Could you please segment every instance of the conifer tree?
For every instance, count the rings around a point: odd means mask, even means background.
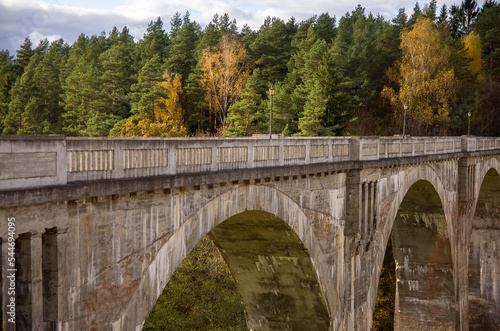
[[[16,59],[14,60],[15,70],[16,77],[20,76],[24,73],[24,69],[29,63],[31,58],[35,52],[34,52],[32,43],[29,37],[27,37],[22,44],[16,54]]]
[[[63,132],[67,135],[106,135],[110,128],[109,119],[107,116],[101,116],[106,114],[105,99],[102,89],[102,67],[98,58],[105,45],[101,38],[94,37],[88,38],[82,34],[78,39],[71,51],[66,66],[66,71],[63,76],[65,78],[62,85],[65,92],[62,96],[61,104],[65,110],[63,117]]]
[[[143,67],[139,72],[138,77],[138,82],[132,85],[130,95],[132,102],[132,108],[131,110],[133,114],[140,115],[151,119],[151,122],[155,122],[155,109],[163,109],[164,105],[160,101],[160,99],[165,97],[165,92],[161,85],[163,70],[159,55],[155,54],[151,59],[147,61]]]
[[[272,18],[268,17],[257,33],[257,37],[254,42],[250,45],[251,55],[256,61],[256,67],[260,68],[263,80],[270,82],[275,82],[284,80],[288,71],[287,64],[291,56],[291,42],[297,30],[297,26],[294,20],[291,20],[287,23],[277,18]]]
[[[317,19],[313,26],[314,32],[314,39],[322,39],[326,41],[328,45],[332,43],[335,37],[336,33],[336,20],[335,16],[331,17],[328,13],[323,13]]]
[[[35,69],[40,60],[40,55],[33,55],[28,65],[24,68],[22,76],[18,79],[17,79],[11,92],[11,101],[9,105],[9,110],[3,124],[4,127],[3,134],[21,134],[23,125],[23,118],[22,116],[31,98],[34,94],[36,90],[34,79]],[[34,120],[38,120],[36,117]]]
[[[147,32],[142,40],[138,44],[135,50],[137,54],[135,55],[138,60],[137,67],[138,67],[137,71],[145,65],[147,61],[153,58],[153,56],[157,55],[162,64],[165,60],[167,55],[168,47],[170,41],[168,36],[163,29],[163,22],[159,16],[155,21],[150,21],[149,26],[148,24]]]
[[[103,91],[105,105],[104,106],[112,117],[117,116],[122,117],[128,114],[130,107],[128,96],[133,79],[132,60],[125,44],[119,41],[106,51],[100,55],[99,59],[102,65],[103,70],[101,78],[102,82],[101,90]]]
[[[263,103],[261,92],[264,88],[261,85],[262,79],[260,76],[260,69],[256,68],[248,79],[244,89],[240,96],[240,100],[229,108],[226,122],[228,124],[224,135],[233,137],[238,136],[249,136],[255,133],[263,133],[268,126],[268,115],[266,117],[267,103]]]
[[[8,105],[11,101],[10,92],[14,83],[14,69],[13,56],[10,55],[8,50],[0,50],[0,134],[3,130],[3,123],[6,116],[8,112]]]
[[[304,106],[304,110],[299,120],[298,127],[300,131],[300,135],[310,136],[339,135],[343,135],[351,118],[348,108],[347,97],[340,87],[341,79],[337,72],[336,65],[331,52],[326,50],[326,43],[322,40],[318,40],[311,50],[311,52],[318,48],[317,54],[321,54],[320,61],[316,60],[317,66],[313,72],[312,77],[308,77],[304,85],[308,92]]]

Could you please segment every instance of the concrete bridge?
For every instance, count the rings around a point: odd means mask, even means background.
[[[395,328],[401,330],[499,330],[500,319],[500,139],[472,137],[382,138],[370,137],[243,139],[133,139],[2,136],[0,140],[1,307],[2,329],[17,330],[139,330],[174,271],[199,240],[208,233],[220,249],[235,278],[251,330],[370,330],[381,268],[389,237],[396,261],[397,289]]]

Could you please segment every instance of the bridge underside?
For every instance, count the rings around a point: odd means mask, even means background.
[[[394,256],[396,260],[396,273],[397,281],[395,313],[395,330],[455,330],[456,311],[454,303],[453,278],[451,248],[444,213],[440,199],[436,191],[428,181],[418,181],[410,189],[400,206],[394,224],[391,236],[393,244]]]
[[[469,326],[470,330],[499,330],[500,324],[500,256],[499,252],[500,248],[500,175],[494,170],[490,170],[485,177],[479,193],[478,201],[473,221],[469,251]]]
[[[219,248],[234,277],[245,308],[248,327],[252,330],[329,330],[330,320],[325,300],[320,288],[315,270],[307,251],[295,233],[285,222],[273,215],[263,211],[248,211],[236,215],[228,219],[212,230],[209,235]]]

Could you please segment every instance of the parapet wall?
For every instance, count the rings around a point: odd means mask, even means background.
[[[79,182],[161,176],[191,173],[202,173],[241,169],[249,169],[329,163],[347,161],[365,161],[405,157],[459,153],[500,149],[500,138],[468,137],[414,137],[410,138],[388,137],[339,137],[317,138],[287,138],[271,139],[259,137],[245,138],[206,138],[202,139],[186,138],[79,138],[60,136],[0,136],[0,191],[9,190],[62,185]]]

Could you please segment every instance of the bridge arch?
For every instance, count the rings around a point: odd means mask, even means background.
[[[339,303],[340,299],[334,283],[329,275],[330,268],[322,251],[321,244],[316,235],[311,223],[319,218],[329,218],[325,214],[305,213],[296,202],[275,188],[263,185],[248,185],[234,186],[213,198],[182,222],[170,238],[164,243],[147,269],[129,302],[121,315],[113,324],[115,330],[128,330],[133,326],[140,328],[166,285],[171,276],[183,260],[202,238],[223,223],[242,215],[253,215],[258,212],[269,220],[279,221],[292,230],[303,245],[315,270],[318,286],[321,293],[328,293],[328,298],[321,294],[329,324],[341,322]]]
[[[424,329],[430,326],[437,330],[455,329],[456,307],[454,296],[453,257],[451,222],[451,208],[448,203],[453,197],[440,178],[437,170],[429,165],[419,165],[392,175],[393,192],[386,195],[381,204],[380,219],[385,221],[380,240],[381,253],[377,258],[377,275],[373,278],[377,287],[385,252],[389,238],[391,238],[394,257],[396,261],[396,279],[395,329]]]
[[[497,330],[500,323],[500,257],[499,253],[500,247],[500,163],[496,157],[490,157],[478,171],[476,187],[477,197],[471,211],[468,269],[468,290],[469,324],[470,330]]]

